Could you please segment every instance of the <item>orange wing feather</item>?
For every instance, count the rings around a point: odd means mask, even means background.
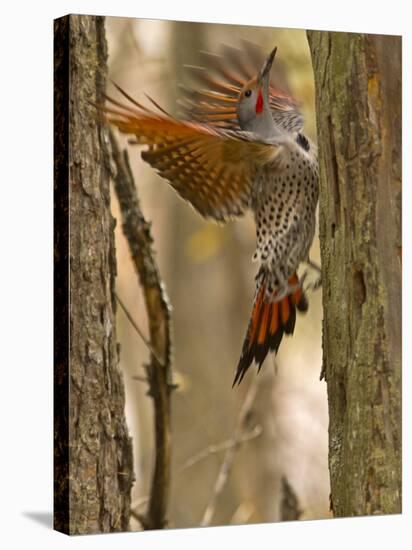
[[[184,199],[188,200],[201,215],[223,221],[231,217],[243,214],[250,204],[251,190],[256,172],[259,167],[270,161],[275,168],[278,159],[278,165],[281,170],[280,154],[287,143],[281,141],[277,144],[254,141],[247,132],[224,131],[204,124],[178,120],[170,116],[152,100],[153,104],[158,107],[160,113],[151,110],[136,101],[120,88],[115,86],[131,105],[126,105],[107,96],[107,101],[113,106],[102,106],[98,107],[106,121],[115,126],[122,132],[134,136],[136,144],[148,145],[148,149],[142,152],[142,158],[158,171],[160,176],[166,179]]]

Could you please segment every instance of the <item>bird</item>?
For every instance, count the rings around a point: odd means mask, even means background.
[[[150,108],[137,101],[119,86],[113,83],[122,97],[122,102],[105,94],[106,103],[96,105],[104,121],[131,137],[128,143],[147,146],[141,153],[142,159],[150,165],[204,218],[224,222],[242,215],[251,208],[256,224],[257,245],[252,260],[258,263],[252,311],[232,386],[239,384],[254,361],[259,371],[269,351],[277,353],[284,334],[293,335],[297,311],[304,312],[309,308],[303,284],[307,271],[299,280],[297,272],[301,262],[319,270],[308,256],[315,232],[318,191],[318,166],[316,146],[303,133],[303,118],[294,99],[271,84],[270,73],[277,50],[276,46],[266,58],[260,54],[260,48],[244,42],[243,51],[226,45],[222,55],[203,53],[209,67],[186,67],[203,88],[181,87],[183,99],[180,103],[183,110],[183,118],[173,117],[149,96]]]

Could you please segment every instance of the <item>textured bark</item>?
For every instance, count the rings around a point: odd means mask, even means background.
[[[324,319],[323,324],[323,368],[328,388],[330,424],[329,429],[329,458],[332,506],[335,516],[401,513],[401,194],[401,37],[309,31],[308,35],[315,75],[317,120],[321,178],[320,187],[320,234],[322,261]]]
[[[59,309],[55,319],[56,345],[56,363],[55,394],[55,528],[70,534],[81,534],[127,530],[130,516],[130,493],[133,477],[131,443],[125,421],[123,379],[118,367],[118,352],[116,340],[114,286],[116,271],[114,240],[114,220],[110,214],[109,165],[106,132],[96,120],[94,108],[87,101],[102,101],[106,72],[106,45],[103,18],[86,16],[69,16],[55,21],[55,125],[56,273],[56,296],[61,295],[56,305],[63,303],[65,294],[60,288],[60,283],[68,285],[69,310]],[[59,350],[69,335],[69,346],[62,355]],[[69,269],[69,280],[61,273]]]

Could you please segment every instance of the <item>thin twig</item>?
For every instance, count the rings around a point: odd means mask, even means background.
[[[165,366],[160,358],[158,357],[156,352],[149,341],[145,336],[135,321],[127,308],[116,292],[115,294],[116,299],[124,313],[125,313],[126,317],[132,326],[151,353],[152,353],[157,360],[160,366],[164,367]]]
[[[243,434],[244,424],[248,416],[252,409],[256,396],[259,379],[256,375],[250,385],[244,401],[238,415],[233,435],[231,439],[232,443],[226,452],[217,477],[212,493],[200,524],[200,526],[206,526],[210,525],[214,515],[218,498],[223,490],[229,476],[234,460],[236,452],[241,443]]]
[[[181,467],[178,471],[178,473],[181,473],[192,466],[214,454],[229,450],[231,448],[236,445],[242,444],[255,438],[262,434],[262,428],[260,425],[256,425],[252,430],[240,436],[238,442],[231,439],[222,442],[222,443],[210,445],[192,457],[187,460]]]
[[[252,503],[247,501],[248,502],[242,502],[238,507],[230,520],[229,525],[242,525],[247,523],[250,519],[254,513],[255,509]]]
[[[170,408],[170,394],[173,387],[171,383],[171,336],[169,304],[154,257],[152,246],[153,241],[150,231],[150,225],[145,219],[141,211],[134,180],[130,166],[127,151],[121,152],[113,133],[110,129],[109,134],[116,172],[113,176],[114,186],[119,202],[123,225],[123,231],[128,243],[133,263],[143,291],[148,318],[150,338],[151,362],[146,368],[149,385],[149,394],[154,401],[155,461],[147,512],[145,517],[141,522],[145,529],[160,529],[167,525],[167,511],[170,481],[171,443]]]
[[[142,527],[144,530],[147,529],[146,519],[145,516],[132,509],[130,511],[130,515],[139,522]]]
[[[135,513],[138,513],[138,509],[142,506],[147,504],[149,501],[149,496],[147,495],[137,499],[136,501],[132,503],[131,508]]]
[[[136,39],[136,37],[133,29],[135,21],[134,19],[130,19],[129,21],[128,19],[128,31],[131,38],[132,44],[135,49],[138,56],[141,57],[142,53],[141,49]]]
[[[136,381],[141,382],[148,384],[149,382],[148,378],[143,376],[137,375],[133,375],[131,378]]]

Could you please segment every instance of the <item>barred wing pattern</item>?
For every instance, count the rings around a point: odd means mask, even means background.
[[[243,86],[256,75],[256,68],[263,65],[266,56],[260,47],[250,42],[242,40],[242,50],[226,45],[221,45],[221,55],[204,52],[200,52],[204,67],[186,65],[187,72],[194,82],[194,87],[180,86],[184,99],[179,101],[184,111],[185,116],[194,121],[207,123],[216,127],[237,130],[239,126],[236,109],[239,94]],[[288,94],[280,90],[271,83],[269,91],[269,101],[274,121],[277,125],[288,131],[299,132],[303,129],[303,117],[299,111],[298,103]]]
[[[106,96],[107,101],[114,107],[97,106],[105,120],[116,127],[123,133],[134,135],[131,143],[148,146],[147,150],[142,152],[142,158],[157,170],[158,174],[169,182],[183,198],[187,200],[202,216],[224,222],[231,217],[241,215],[250,205],[252,186],[257,173],[262,166],[270,163],[276,171],[277,166],[282,169],[282,153],[289,140],[267,143],[254,140],[253,135],[247,132],[224,130],[203,124],[178,120],[169,115],[152,100],[159,113],[149,109],[136,101],[120,88],[116,86],[130,106]]]

